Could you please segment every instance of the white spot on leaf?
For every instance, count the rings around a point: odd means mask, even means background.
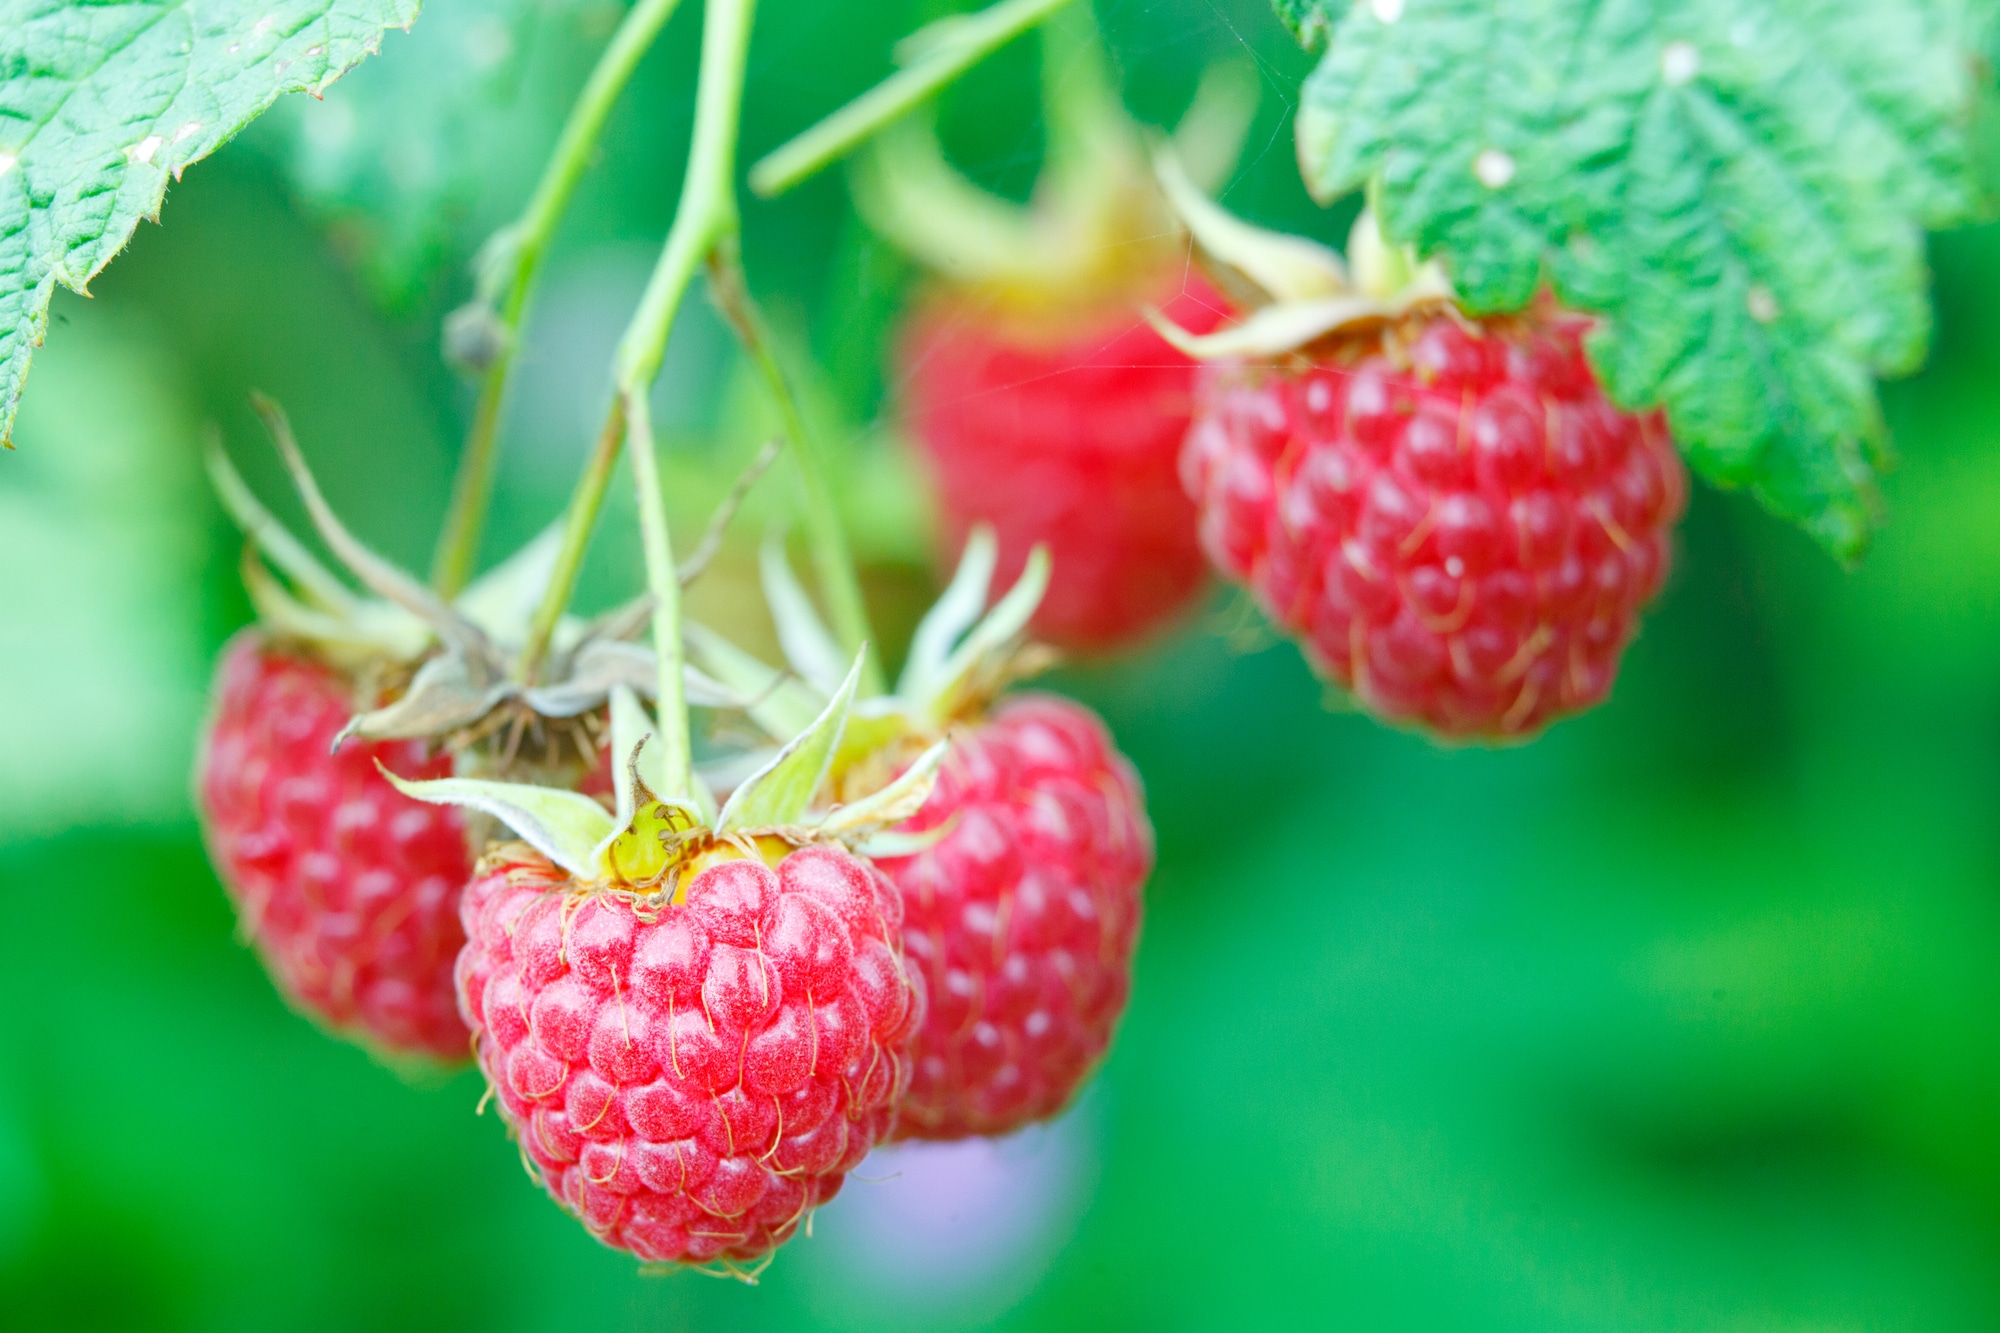
[[[125,155],[130,162],[150,165],[157,151],[165,141],[160,135],[149,135],[141,141],[125,150]]]
[[[1375,17],[1385,25],[1392,25],[1401,18],[1404,8],[1404,0],[1371,0],[1370,7]]]
[[[1768,324],[1776,320],[1782,311],[1775,296],[1768,287],[1758,284],[1751,287],[1746,295],[1746,308],[1751,317],[1759,323]]]
[[[1511,182],[1516,172],[1516,161],[1505,151],[1495,148],[1487,148],[1479,153],[1473,162],[1473,172],[1481,183],[1491,189],[1499,189]]]
[[[1664,82],[1669,86],[1681,86],[1692,80],[1699,72],[1701,65],[1700,52],[1693,44],[1685,41],[1669,42],[1661,51],[1661,74]]]
[[[268,32],[275,22],[275,16],[268,14],[258,19],[252,28],[252,35],[261,36]]]
[[[4,178],[18,162],[18,156],[12,152],[0,151],[0,178]]]
[[[186,122],[178,128],[173,138],[173,142],[177,144],[198,133],[202,126],[202,122],[196,120]]]

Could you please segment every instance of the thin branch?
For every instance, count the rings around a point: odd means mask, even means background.
[[[433,586],[448,600],[468,584],[476,561],[495,469],[497,434],[523,315],[534,280],[558,226],[595,151],[608,116],[643,56],[677,8],[680,0],[638,0],[606,46],[569,115],[537,188],[520,219],[494,236],[479,259],[479,290],[472,305],[454,317],[475,326],[489,363],[485,366],[479,395],[433,564]]]
[[[677,565],[678,582],[684,587],[700,576],[720,549],[727,529],[755,484],[765,473],[783,450],[784,437],[776,437],[766,443],[740,475],[712,514],[702,537],[692,552]]]
[[[983,11],[942,20],[912,36],[904,48],[914,52],[910,64],[758,161],[749,174],[751,190],[764,198],[782,194],[855,149],[867,137],[921,105],[987,55],[1066,5],[1071,0],[1004,0]]]

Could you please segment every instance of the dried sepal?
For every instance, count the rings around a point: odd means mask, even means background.
[[[219,440],[211,435],[204,450],[206,469],[224,510],[259,552],[296,584],[304,595],[328,611],[351,614],[360,600],[328,570],[258,501],[222,448]]]
[[[477,625],[441,600],[423,584],[371,550],[351,534],[328,503],[305,462],[284,412],[272,399],[256,394],[252,403],[262,417],[319,534],[336,556],[375,594],[413,614],[446,642],[455,643],[469,653],[495,656],[490,639]]]

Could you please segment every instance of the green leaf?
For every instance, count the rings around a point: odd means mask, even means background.
[[[57,282],[80,292],[128,241],[141,217],[156,217],[170,179],[221,145],[286,91],[319,91],[378,46],[383,29],[413,22],[420,0],[116,0],[91,5],[68,0],[0,0],[0,441],[9,436],[33,351],[46,331],[47,309]]]
[[[1800,523],[1843,560],[1860,555],[1876,517],[1875,472],[1886,450],[1874,379],[1915,369],[1929,341],[1923,230],[1969,220],[1984,206],[1972,159],[1983,15],[1951,0],[1294,0],[1279,0],[1280,11],[1306,40],[1325,38],[1326,56],[1305,87],[1297,127],[1306,182],[1323,199],[1369,183],[1388,236],[1445,259],[1467,307],[1477,313],[1521,308],[1546,280],[1564,302],[1603,316],[1590,351],[1611,395],[1632,408],[1663,404],[1689,461],[1719,484],[1748,486],[1773,511]]]

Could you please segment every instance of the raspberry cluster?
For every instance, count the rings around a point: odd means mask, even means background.
[[[651,910],[630,895],[576,885],[527,849],[510,844],[484,861],[463,900],[468,942],[457,967],[460,1004],[504,1116],[548,1191],[602,1240],[652,1262],[753,1262],[783,1242],[885,1133],[910,1074],[906,1045],[923,1018],[922,993],[902,963],[899,895],[871,865],[832,845],[794,850],[774,868],[753,860],[725,860],[694,876],[683,901]]]
[[[468,1032],[458,1016],[451,981],[452,963],[464,941],[456,906],[471,865],[458,812],[413,801],[389,786],[377,764],[414,779],[449,776],[450,758],[428,756],[421,742],[348,743],[335,753],[330,746],[353,712],[353,685],[341,674],[318,661],[267,642],[253,630],[238,636],[223,655],[197,788],[212,857],[245,928],[283,992],[299,1007],[332,1027],[393,1053],[461,1061],[468,1053]]]
[[[1154,846],[1137,777],[1094,714],[1076,704],[1045,694],[1007,698],[989,718],[957,740],[927,805],[905,828],[950,830],[921,854],[880,863],[904,899],[904,949],[927,983],[931,1010],[914,1044],[915,1076],[899,1111],[896,1133],[905,1137],[950,1138],[1006,1132],[1063,1110],[1102,1057],[1127,1000],[1144,883],[1151,869]]]
[[[1668,570],[1672,527],[1686,503],[1684,470],[1660,415],[1624,413],[1605,398],[1582,353],[1584,321],[1550,312],[1473,326],[1443,315],[1361,338],[1299,367],[1219,362],[1205,368],[1181,464],[1185,485],[1199,506],[1201,541],[1221,569],[1249,586],[1272,619],[1301,636],[1316,667],[1376,714],[1451,738],[1522,738],[1607,696],[1641,608],[1657,593]]]

